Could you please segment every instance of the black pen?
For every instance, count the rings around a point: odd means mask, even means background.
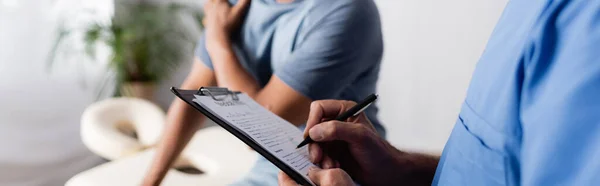
[[[359,103],[342,114],[335,118],[335,120],[340,121],[344,121],[351,117],[357,116],[359,114],[367,108],[376,100],[378,96],[375,94],[371,94],[366,98]],[[314,142],[310,137],[311,136],[307,136],[297,147],[298,148],[305,146],[307,144]]]

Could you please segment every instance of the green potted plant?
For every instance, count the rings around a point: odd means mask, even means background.
[[[97,44],[106,44],[112,53],[108,63],[110,70],[115,74],[115,96],[132,96],[152,100],[155,84],[169,76],[172,71],[181,63],[191,58],[187,54],[192,53],[196,34],[186,28],[185,20],[192,20],[196,25],[200,26],[202,16],[199,10],[184,5],[173,3],[164,4],[141,1],[133,3],[120,2],[115,5],[116,11],[109,24],[94,23],[83,30],[83,41],[85,45],[85,53],[91,59],[95,59]],[[55,63],[56,53],[60,52],[60,43],[73,31],[62,29],[50,57],[51,64]],[[106,83],[102,84],[101,90],[105,89]]]

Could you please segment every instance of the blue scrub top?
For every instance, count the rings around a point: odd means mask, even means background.
[[[437,169],[433,185],[480,185],[484,186],[505,185],[600,185],[600,0],[511,0],[507,5],[475,70],[469,90],[458,119],[447,143]]]

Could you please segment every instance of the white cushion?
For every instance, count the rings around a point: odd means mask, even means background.
[[[199,130],[195,135],[183,152],[180,159],[186,160],[192,166],[204,172],[203,174],[189,174],[180,172],[174,169],[170,170],[161,185],[174,185],[178,186],[195,185],[209,185],[213,186],[226,185],[240,178],[250,170],[257,158],[257,154],[235,137],[220,127],[217,126]],[[149,149],[137,154],[104,164],[79,174],[75,176],[67,182],[66,186],[135,186],[140,185],[151,164],[152,159],[155,153],[153,149]]]
[[[83,142],[90,150],[98,155],[110,160],[114,160],[140,151],[157,143],[160,138],[162,132],[165,124],[165,113],[156,105],[148,101],[136,98],[112,98],[92,104],[85,111],[82,116],[81,123],[81,135]]]

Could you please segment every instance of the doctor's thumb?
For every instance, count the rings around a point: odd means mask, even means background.
[[[309,130],[309,135],[314,141],[319,142],[323,142],[334,141],[338,140],[345,141],[351,143],[356,142],[360,142],[360,139],[364,139],[368,133],[366,132],[367,128],[366,128],[360,124],[348,122],[336,121],[326,121],[328,122],[321,123],[316,125]]]

